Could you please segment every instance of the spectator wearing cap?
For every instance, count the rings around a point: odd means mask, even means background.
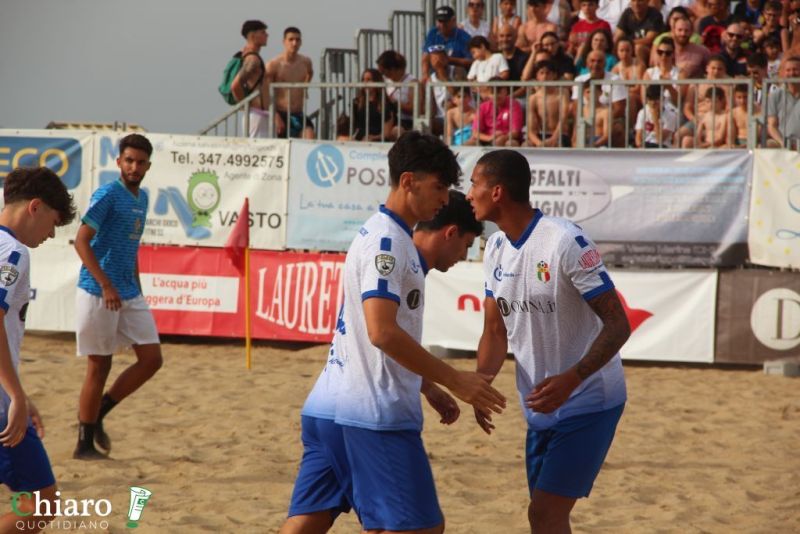
[[[741,76],[746,75],[746,57],[741,45],[745,35],[743,28],[740,23],[731,23],[726,29],[722,36],[722,42],[723,46],[720,55],[725,62],[727,74],[732,77]]]
[[[266,45],[268,38],[267,25],[259,20],[247,20],[242,25],[241,34],[246,42],[240,53],[243,58],[242,66],[231,85],[231,92],[238,102],[257,89],[261,93],[250,102],[249,113],[249,138],[260,138],[267,137],[269,133],[269,110],[268,80],[266,76],[264,63],[260,56],[260,49]]]
[[[432,45],[443,45],[448,59],[448,66],[453,67],[460,67],[466,71],[472,63],[472,58],[468,46],[470,35],[462,29],[457,27],[455,12],[450,6],[444,5],[437,8],[435,14],[436,23],[435,27],[430,29],[426,37],[425,43],[422,49],[421,70],[423,83],[427,82],[431,71],[430,58],[428,50]]]
[[[491,27],[488,20],[484,19],[485,4],[485,0],[468,0],[467,5],[467,18],[457,25],[472,37],[479,36],[483,36],[492,42],[493,38],[491,34]]]

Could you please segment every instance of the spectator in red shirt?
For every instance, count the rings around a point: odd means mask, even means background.
[[[496,87],[486,86],[481,88],[481,94],[482,102],[473,121],[473,137],[467,144],[479,144],[483,146],[520,146],[522,138],[522,127],[524,120],[524,113],[522,107],[516,99],[509,96],[509,87]],[[489,82],[502,81],[500,78],[494,77]]]
[[[581,0],[580,5],[580,9],[582,16],[573,25],[570,31],[567,51],[574,56],[579,51],[581,46],[585,43],[591,33],[598,29],[606,30],[610,34],[612,30],[608,22],[597,17],[598,0]]]

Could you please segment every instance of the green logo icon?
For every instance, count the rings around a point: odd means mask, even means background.
[[[129,528],[136,528],[143,512],[144,507],[152,495],[152,492],[145,488],[133,486],[135,487],[130,487],[130,504],[128,514],[128,521],[126,525]]]
[[[187,199],[189,206],[193,213],[192,227],[204,226],[205,227],[211,227],[211,214],[218,206],[221,200],[221,190],[218,181],[218,177],[213,171],[201,171],[192,174],[190,178],[187,193]]]

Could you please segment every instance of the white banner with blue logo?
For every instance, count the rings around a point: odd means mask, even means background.
[[[84,209],[88,204],[93,187],[93,133],[89,131],[66,130],[22,130],[0,129],[0,180],[4,179],[13,168],[46,166],[55,172],[62,180],[73,197],[79,209]],[[71,224],[56,229],[56,242],[68,244],[74,237],[80,224],[79,217]],[[2,198],[0,194],[0,206],[2,206]]]
[[[784,268],[800,268],[800,153],[784,150],[775,150],[759,149],[755,153],[748,239],[750,252],[750,260],[755,264]]]
[[[153,145],[152,165],[143,182],[142,188],[148,191],[150,204],[142,242],[149,244],[220,247],[224,245],[241,209],[245,196],[250,198],[250,244],[253,249],[281,250],[285,248],[287,179],[288,163],[288,141],[276,140],[156,134],[145,134]],[[98,133],[95,138],[96,186],[119,179],[119,171],[115,160],[119,154],[118,143],[123,133],[104,134]]]
[[[616,270],[610,273],[632,330],[632,335],[620,352],[623,359],[655,361],[696,362],[710,363],[714,361],[714,333],[717,286],[717,272],[713,270],[648,271]],[[471,351],[476,351],[483,327],[484,277],[482,264],[477,262],[460,262],[446,273],[431,270],[426,277],[425,310],[422,341],[424,345]]]
[[[288,202],[289,220],[287,231],[287,248],[329,251],[346,251],[363,222],[376,212],[379,205],[385,201],[390,188],[390,184],[387,155],[391,145],[360,143],[324,143],[292,140],[291,144],[289,194]]]

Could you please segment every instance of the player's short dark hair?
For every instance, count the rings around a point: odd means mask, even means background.
[[[405,70],[407,63],[405,57],[401,54],[393,50],[386,50],[378,56],[376,63],[381,69],[390,70],[400,69]]]
[[[478,48],[482,47],[488,49],[486,50],[491,50],[491,45],[487,38],[481,35],[475,35],[469,40],[468,45],[468,49]]]
[[[4,201],[6,205],[22,201],[29,201],[37,198],[41,200],[48,206],[59,213],[58,226],[63,226],[72,222],[76,214],[76,208],[73,202],[73,198],[59,177],[50,169],[46,167],[19,167],[10,172],[4,180]]]
[[[471,206],[464,194],[459,191],[450,189],[449,194],[449,200],[448,204],[440,209],[432,220],[418,222],[414,231],[435,231],[449,225],[456,225],[460,234],[472,233],[476,235],[482,234],[483,230],[483,223],[479,222],[475,217]]]
[[[122,138],[119,142],[119,152],[120,156],[123,154],[126,148],[131,148],[143,151],[148,155],[148,159],[152,155],[153,149],[152,145],[148,139],[142,135],[133,133],[135,134],[130,134]]]
[[[286,38],[287,35],[291,33],[295,33],[299,35],[302,35],[300,29],[296,28],[298,27],[291,26],[285,29],[283,33],[283,37]]]
[[[248,33],[255,31],[263,30],[267,29],[267,25],[263,22],[259,20],[248,20],[243,23],[241,31],[242,37],[247,38]]]
[[[435,174],[441,183],[449,185],[457,185],[461,174],[460,166],[457,161],[456,156],[442,140],[434,136],[413,130],[404,133],[394,144],[388,154],[389,171],[392,187],[398,187],[401,174],[405,172],[421,172]]]
[[[476,168],[480,167],[481,172],[490,178],[493,185],[502,185],[507,191],[512,202],[530,204],[530,196],[531,173],[528,161],[522,154],[514,150],[506,149],[500,149],[491,151],[483,155],[476,164]]]

